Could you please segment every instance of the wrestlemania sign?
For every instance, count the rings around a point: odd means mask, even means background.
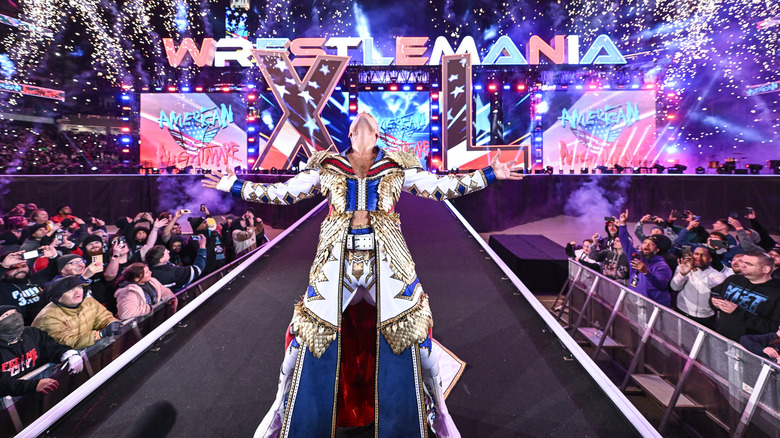
[[[442,56],[457,54],[468,54],[472,65],[537,65],[543,62],[559,65],[619,65],[628,63],[609,36],[600,34],[589,46],[581,43],[579,35],[557,35],[549,42],[534,34],[524,43],[525,51],[521,52],[517,42],[506,36],[500,36],[483,58],[472,36],[464,37],[455,50],[447,37],[438,36],[430,47],[430,39],[426,37],[395,37],[395,57],[385,57],[378,54],[373,38],[343,37],[322,37],[289,39],[285,38],[257,38],[254,44],[248,40],[240,38],[204,38],[199,44],[193,38],[185,38],[177,44],[172,38],[163,38],[163,44],[169,64],[174,67],[180,66],[189,56],[197,67],[209,66],[220,67],[235,66],[252,67],[255,61],[252,55],[252,50],[265,50],[281,51],[292,55],[292,66],[311,66],[317,57],[322,55],[349,56],[366,66],[381,66],[388,65],[407,66],[440,65]],[[349,55],[350,50],[362,50],[362,56]]]

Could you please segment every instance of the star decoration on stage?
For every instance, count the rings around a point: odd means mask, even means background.
[[[450,94],[454,95],[453,96],[453,98],[457,98],[458,96],[459,95],[465,91],[463,86],[456,86]]]
[[[308,103],[310,103],[313,99],[310,94],[309,91],[305,90],[297,94],[301,97]]]
[[[266,144],[266,148],[274,148],[280,153],[287,157],[287,167],[301,154],[309,156],[317,150],[326,150],[334,144],[320,115],[338,81],[346,68],[349,58],[329,55],[321,55],[314,59],[305,76],[301,78],[295,69],[289,67],[289,54],[272,51],[254,50],[253,55],[267,83],[275,87],[274,94],[280,107],[284,113],[278,122]],[[289,124],[299,135],[293,147],[286,147],[287,140],[281,144],[276,144],[276,140],[285,124]]]
[[[451,82],[458,79],[459,76],[457,74],[453,74],[449,76],[448,81]]]
[[[308,118],[306,122],[303,126],[307,128],[311,131],[315,130],[319,130],[316,119],[309,117]]]
[[[284,97],[285,94],[289,94],[289,92],[285,86],[283,85],[275,85],[275,86],[281,97]]]

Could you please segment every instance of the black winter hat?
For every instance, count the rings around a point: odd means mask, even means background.
[[[67,276],[55,280],[47,284],[45,288],[45,293],[51,298],[52,302],[58,303],[63,294],[80,285],[90,284],[77,276]]]
[[[667,237],[663,235],[658,234],[652,235],[646,238],[652,240],[658,249],[659,252],[665,252],[670,249],[672,245],[672,241]]]
[[[192,218],[188,218],[188,220],[191,226],[193,233],[194,233],[197,229],[205,220],[205,218],[199,217],[190,217]]]

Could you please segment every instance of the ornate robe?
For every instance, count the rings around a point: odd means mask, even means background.
[[[354,293],[342,284],[347,235],[354,211],[368,211],[374,232],[376,245],[375,269],[377,346],[375,369],[375,425],[378,436],[427,436],[420,370],[420,343],[425,348],[432,320],[427,297],[417,277],[415,266],[400,230],[400,219],[394,208],[402,190],[420,196],[439,201],[471,193],[484,188],[496,178],[490,167],[464,175],[437,175],[423,170],[417,158],[411,152],[380,152],[364,178],[358,178],[344,154],[316,152],[302,172],[286,182],[267,184],[236,181],[231,188],[233,195],[250,201],[287,205],[318,194],[328,196],[330,210],[322,225],[315,259],[309,274],[309,285],[295,311],[291,329],[302,341],[286,409],[282,436],[325,436],[335,434],[339,368],[342,360],[341,331],[342,314],[350,304]]]

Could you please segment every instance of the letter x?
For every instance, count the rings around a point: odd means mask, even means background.
[[[291,165],[299,149],[299,142],[275,146],[274,141],[284,128],[285,122],[289,121],[291,126],[313,150],[306,150],[305,153],[310,156],[314,150],[325,150],[336,147],[320,116],[322,111],[348,64],[350,57],[319,55],[314,61],[303,80],[300,79],[286,51],[275,51],[253,50],[253,55],[267,83],[283,111],[283,115],[275,127],[268,141],[268,146],[274,146],[281,152],[289,156],[285,168]]]

